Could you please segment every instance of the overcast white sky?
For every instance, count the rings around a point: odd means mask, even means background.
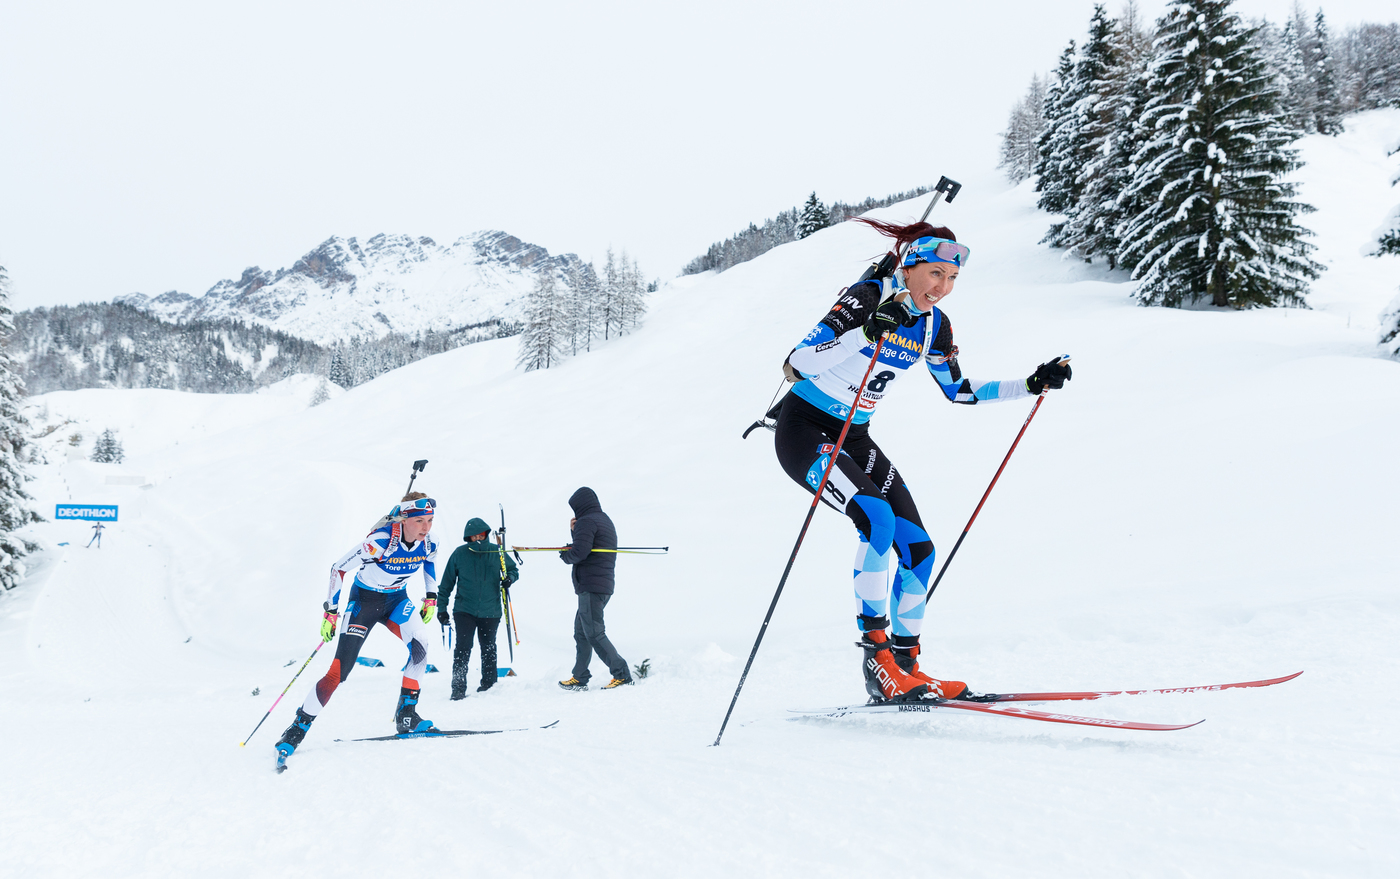
[[[802,201],[813,188],[826,202],[882,195],[994,165],[998,133],[1033,73],[1049,71],[1066,41],[1083,35],[1092,0],[1021,2],[714,2],[248,2],[0,2],[0,259],[14,280],[16,309],[176,289],[195,294],[251,265],[282,268],[332,234],[409,233],[447,242],[478,229],[498,228],[550,249],[599,260],[608,245],[632,252],[649,276],[668,277],[715,240]],[[1331,0],[1323,7],[1335,31],[1363,20],[1394,21],[1394,0]],[[1282,21],[1292,0],[1239,0],[1239,11]],[[1140,4],[1150,18],[1165,8],[1165,0]]]

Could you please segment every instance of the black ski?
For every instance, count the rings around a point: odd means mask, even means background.
[[[483,735],[517,731],[528,731],[532,729],[549,729],[561,722],[557,720],[549,724],[539,727],[487,730],[440,730],[435,728],[424,731],[382,736],[351,739],[335,739],[336,742],[351,742],[384,741],[430,738],[457,737],[475,735]]]

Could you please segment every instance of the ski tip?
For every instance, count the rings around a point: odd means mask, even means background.
[[[556,726],[560,723],[560,720],[557,720],[549,724],[545,725],[540,729],[547,729],[552,728]]]

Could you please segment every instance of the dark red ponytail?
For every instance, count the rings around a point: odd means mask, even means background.
[[[908,225],[900,225],[859,216],[855,221],[869,226],[887,237],[894,239],[898,246],[906,246],[921,238],[929,236],[957,241],[952,231],[944,226],[934,226],[926,222],[920,222]]]

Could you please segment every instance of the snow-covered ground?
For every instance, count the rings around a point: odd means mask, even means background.
[[[1349,217],[1343,194],[1389,183],[1380,141],[1400,135],[1400,111],[1366,115],[1345,138],[1308,141],[1303,193],[1330,278],[1318,284],[1317,310],[1168,310],[1134,307],[1124,280],[1037,247],[1045,222],[1027,185],[1011,189],[991,173],[953,169],[965,191],[937,212],[974,254],[947,303],[968,375],[1015,379],[1056,353],[1074,355],[1075,380],[1045,403],[931,604],[924,667],[988,691],[1204,684],[1307,672],[1275,689],[1116,698],[1074,705],[1079,714],[1205,724],[1179,733],[1104,731],[970,715],[792,720],[785,709],[863,701],[850,583],[853,529],[829,510],[818,514],[721,748],[711,744],[809,501],[776,465],[768,433],[738,438],[778,386],[783,356],[884,243],[854,224],[827,230],[723,274],[677,279],[656,295],[646,328],[545,372],[519,373],[513,340],[482,343],[416,363],[308,409],[309,387],[243,398],[122,390],[51,394],[32,401],[47,423],[119,428],[129,456],[121,466],[67,460],[65,428],[51,433],[33,491],[47,512],[56,501],[120,503],[121,519],[91,551],[82,523],[48,523],[35,531],[54,547],[22,588],[0,599],[0,843],[6,872],[19,876],[304,876],[323,869],[344,875],[626,876],[847,875],[872,869],[950,876],[1386,876],[1400,873],[1400,702],[1400,607],[1396,579],[1400,363],[1376,357],[1374,315],[1394,295],[1395,263],[1361,255],[1378,218]],[[324,649],[246,749],[237,747],[316,643],[326,570],[401,493],[412,459],[431,461],[419,484],[441,502],[435,533],[449,551],[470,516],[494,521],[503,502],[514,543],[562,542],[574,488],[593,486],[627,544],[670,544],[669,557],[623,557],[608,631],[630,663],[650,658],[653,674],[636,688],[571,695],[553,684],[570,671],[573,600],[565,567],[547,553],[528,556],[514,595],[522,633],[513,680],[450,704],[445,674],[426,677],[423,714],[445,728],[558,727],[483,738],[354,744],[334,740],[388,733],[404,648],[381,630],[365,646],[386,668],[357,668],[279,777],[271,745],[330,656]],[[1031,405],[949,407],[931,383],[912,378],[880,408],[874,433],[908,479],[942,555],[952,544]],[[148,476],[149,487],[105,484],[113,474]],[[903,220],[921,204],[880,212]]]

